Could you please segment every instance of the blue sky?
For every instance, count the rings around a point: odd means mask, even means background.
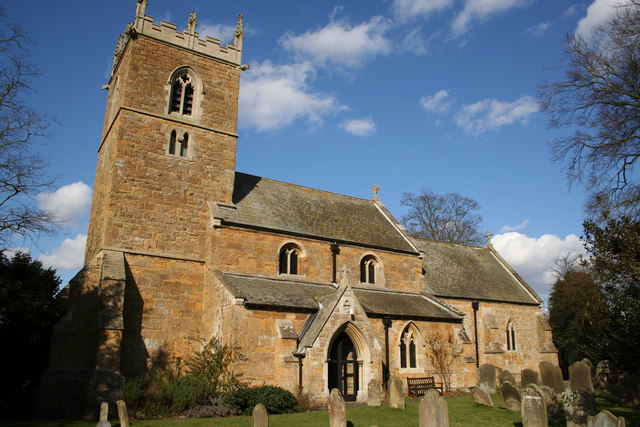
[[[479,202],[484,220],[483,231],[492,231],[494,247],[544,296],[553,280],[548,272],[555,257],[581,250],[580,239],[585,194],[580,186],[568,187],[560,165],[551,163],[548,143],[565,131],[550,129],[536,102],[537,84],[543,79],[555,80],[562,75],[563,41],[567,33],[587,34],[611,14],[611,0],[565,1],[527,0],[387,0],[356,1],[264,1],[150,0],[146,12],[157,20],[168,20],[184,30],[190,11],[197,11],[199,33],[230,42],[238,13],[243,13],[246,32],[242,60],[252,67],[242,75],[237,170],[274,179],[368,199],[374,184],[380,185],[380,198],[398,219],[403,215],[402,194],[428,187],[437,193],[458,192]],[[29,47],[29,57],[44,73],[35,81],[28,101],[42,113],[57,118],[49,140],[38,147],[50,161],[52,174],[57,177],[56,188],[37,197],[37,203],[65,218],[59,235],[34,242],[17,240],[14,246],[26,248],[68,279],[81,267],[97,154],[107,93],[100,87],[108,82],[117,36],[134,17],[135,0],[101,2],[36,0],[28,2],[4,2],[8,16],[29,31],[36,44]]]

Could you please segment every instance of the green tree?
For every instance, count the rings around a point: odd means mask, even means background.
[[[553,159],[564,164],[570,182],[586,182],[593,195],[588,206],[596,212],[603,209],[634,216],[638,214],[637,206],[640,201],[640,184],[637,163],[640,152],[640,0],[629,0],[618,4],[615,17],[586,38],[579,35],[568,36],[566,44],[566,61],[564,78],[556,82],[545,82],[541,83],[540,98],[542,109],[549,114],[551,127],[572,129],[573,133],[552,143]]]
[[[619,218],[607,218],[603,224],[590,220],[584,221],[585,247],[590,255],[594,274],[603,294],[610,314],[605,336],[607,341],[608,357],[613,367],[619,370],[640,370],[640,361],[637,357],[640,341],[640,221],[626,217]]]
[[[480,205],[473,199],[463,196],[458,193],[449,193],[442,195],[436,194],[424,187],[419,194],[404,193],[400,205],[409,207],[407,214],[402,217],[402,223],[409,233],[415,237],[447,242],[479,246],[485,243],[485,239],[479,229],[483,220],[482,216],[474,212],[480,210]]]
[[[0,251],[0,342],[2,364],[5,368],[3,376],[3,386],[0,390],[0,407],[16,403],[16,398],[22,403],[30,398],[36,390],[39,380],[46,367],[49,351],[50,338],[53,327],[64,313],[66,300],[59,297],[60,279],[52,268],[44,268],[40,262],[32,259],[29,254],[17,253],[10,259]]]

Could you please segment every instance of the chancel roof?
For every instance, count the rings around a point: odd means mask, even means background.
[[[425,278],[427,289],[436,296],[444,297],[485,300],[529,304],[539,304],[541,299],[529,285],[491,248],[474,247],[422,239],[413,239],[416,245],[424,254],[423,264],[426,271]]]
[[[335,294],[338,290],[333,286],[299,281],[281,280],[232,274],[213,271],[229,292],[236,298],[243,298],[245,306],[257,308],[284,309],[314,312],[318,310],[323,301]],[[458,314],[422,294],[397,292],[388,290],[377,290],[353,288],[354,293],[365,311],[369,315],[430,319],[456,321],[461,318]]]
[[[415,248],[396,227],[392,218],[386,214],[385,209],[372,201],[318,190],[236,172],[232,207],[219,204],[212,205],[214,219],[219,220],[224,224],[249,227],[346,243],[351,243],[370,247],[416,253]]]

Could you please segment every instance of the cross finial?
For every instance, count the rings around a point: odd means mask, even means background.
[[[195,34],[195,32],[197,24],[197,16],[195,11],[192,11],[190,15],[188,22],[187,31],[190,34]]]
[[[373,198],[373,200],[379,200],[378,193],[378,192],[380,188],[377,184],[374,184],[372,188]]]
[[[491,239],[493,236],[493,234],[489,231],[487,231],[485,235],[485,237],[487,241],[487,245],[489,245],[491,243]]]
[[[242,38],[244,37],[243,22],[243,14],[238,14],[238,18],[236,27],[234,35],[234,38]]]

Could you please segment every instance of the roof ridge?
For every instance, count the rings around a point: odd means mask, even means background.
[[[414,240],[418,242],[432,243],[445,245],[472,249],[489,250],[489,248],[485,246],[477,246],[451,242],[441,241],[433,239],[413,236],[409,236]]]

